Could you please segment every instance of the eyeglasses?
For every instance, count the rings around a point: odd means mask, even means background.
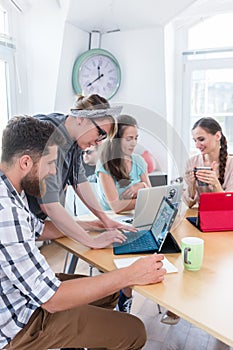
[[[89,120],[93,123],[96,128],[98,132],[98,136],[99,135],[97,139],[94,141],[99,142],[105,140],[107,137],[108,136],[106,131],[101,128],[95,121],[94,119],[89,118]]]
[[[87,154],[85,155],[90,155],[95,151],[93,150],[83,150],[82,153],[83,155]]]

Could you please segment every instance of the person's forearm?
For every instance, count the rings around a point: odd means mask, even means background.
[[[186,188],[183,193],[182,196],[182,198],[186,205],[190,208],[191,208],[197,203],[198,199],[197,192],[195,193],[190,193],[188,188]]]
[[[44,227],[42,235],[38,238],[38,241],[45,240],[51,240],[59,238],[64,237],[64,234],[55,226],[53,222],[49,221],[45,221]]]
[[[100,219],[103,223],[107,220],[108,220],[108,217],[101,207],[94,193],[91,188],[90,184],[86,182],[78,185],[76,192],[79,197],[93,214]]]
[[[135,209],[136,199],[124,200],[125,199],[120,200],[119,198],[119,200],[115,200],[114,202],[109,203],[110,206],[113,211],[117,214],[127,211],[129,211]]]
[[[89,247],[93,248],[95,247],[94,242],[94,238],[89,235],[81,226],[77,224],[67,212],[63,206],[59,203],[52,203],[44,205],[41,206],[43,211],[45,211],[56,227],[56,228],[67,236],[72,238]]]
[[[106,296],[111,294],[119,290],[125,286],[129,286],[130,276],[125,269],[120,269],[112,272],[92,277],[74,279],[62,282],[57,291],[52,298],[41,307],[52,313],[73,308],[82,305],[87,304]]]
[[[223,192],[224,191],[219,181],[217,181],[216,184],[213,185],[213,192]]]
[[[87,206],[92,212],[96,217],[104,223],[108,218],[106,213],[103,210],[96,198],[92,193],[91,201],[92,201],[91,205],[86,204]]]
[[[145,183],[144,184],[144,187],[152,187],[151,184],[149,177],[147,172],[145,172],[145,173],[141,175],[141,182]]]
[[[46,302],[41,306],[52,313],[72,308],[89,303],[111,294],[125,287],[130,287],[134,285],[143,285],[162,282],[166,271],[163,267],[162,259],[165,257],[161,254],[153,254],[147,257],[139,259],[130,266],[92,277],[87,277],[69,280],[62,282],[55,294]]]
[[[197,190],[195,185],[191,184],[189,187],[189,197],[193,199],[195,198],[196,194],[196,192]]]

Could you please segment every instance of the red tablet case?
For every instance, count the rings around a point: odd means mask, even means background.
[[[198,212],[200,229],[204,232],[217,231],[224,231],[233,230],[233,192],[220,192],[216,193],[200,193],[200,200]]]

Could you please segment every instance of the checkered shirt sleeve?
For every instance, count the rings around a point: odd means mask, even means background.
[[[0,301],[0,348],[2,348],[26,325],[34,310],[47,301],[53,296],[60,284],[60,283],[35,244],[35,237],[41,235],[43,230],[43,223],[34,216],[27,208],[21,200],[12,194],[5,192],[1,182],[0,187],[0,196],[1,200],[0,209],[0,292],[1,296]]]

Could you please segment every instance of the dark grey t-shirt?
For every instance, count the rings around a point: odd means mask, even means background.
[[[60,202],[63,206],[65,202],[65,194],[67,185],[71,185],[75,187],[80,183],[87,181],[84,167],[83,167],[81,154],[82,150],[78,147],[77,143],[73,141],[70,137],[64,124],[67,116],[62,114],[54,113],[47,115],[35,115],[34,117],[39,119],[43,121],[48,121],[57,126],[65,138],[66,142],[63,146],[58,147],[57,171],[55,176],[51,175],[46,180],[46,193],[41,199],[37,198],[27,195],[28,200],[30,209],[37,217],[44,219],[46,218],[46,214],[44,214],[40,207],[40,203],[49,203]]]

